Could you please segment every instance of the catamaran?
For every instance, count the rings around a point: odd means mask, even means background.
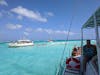
[[[98,66],[98,71],[96,71],[96,69],[93,63],[92,64],[92,60],[89,61],[86,66],[86,71],[84,74],[83,69],[83,64],[82,66],[83,60],[82,61],[83,57],[83,54],[82,52],[81,55],[78,60],[81,62],[77,62],[80,63],[80,67],[79,70],[78,70],[74,68],[74,70],[72,69],[68,69],[67,65],[65,60],[63,63],[61,61],[59,68],[57,70],[56,75],[100,75],[100,43],[99,34],[100,20],[100,8],[98,8],[86,22],[82,27],[81,30],[81,37],[82,35],[81,40],[81,48],[83,53],[83,50],[83,33],[84,29],[88,29],[88,30],[92,28],[95,29],[96,40],[97,52],[97,59],[99,59],[94,62],[98,63],[95,65]],[[70,58],[73,59],[77,59],[77,57],[73,57],[75,58]],[[74,65],[72,64],[69,65],[72,67]],[[70,59],[67,63],[69,63],[71,61]],[[77,63],[75,63],[74,64],[75,65],[77,65]],[[69,59],[68,57],[67,60]]]
[[[32,41],[28,40],[19,40],[16,42],[9,43],[9,47],[18,47],[29,46],[33,46],[34,44]]]

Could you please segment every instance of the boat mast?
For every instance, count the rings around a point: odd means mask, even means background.
[[[95,13],[93,16],[93,17],[95,29],[96,36],[96,40],[97,52],[98,62],[99,74],[100,75],[100,64],[99,66],[100,60],[100,50],[99,43],[100,45],[99,40],[99,35],[97,22]]]

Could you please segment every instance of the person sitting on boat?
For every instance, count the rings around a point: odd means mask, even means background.
[[[80,58],[78,52],[79,51],[77,47],[74,47],[72,52],[72,56],[66,60],[66,69],[72,70],[75,71],[79,71],[80,69]]]
[[[77,47],[78,53],[78,55],[81,55],[81,47]]]
[[[76,47],[78,48],[74,47],[72,52],[72,56],[76,56],[81,55],[81,47]]]
[[[83,46],[83,72],[87,71],[86,70],[86,65],[88,61],[89,63],[89,59],[90,61],[94,55],[95,56],[97,54],[96,47],[95,45],[92,45],[90,40],[87,40],[86,43],[87,44]]]
[[[77,54],[77,49],[78,48],[74,47],[72,52],[72,56],[77,56],[78,52]]]

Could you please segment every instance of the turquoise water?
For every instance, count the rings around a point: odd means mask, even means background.
[[[0,46],[0,75],[55,75],[57,69],[59,65],[60,59],[62,55],[62,53],[64,49],[65,42],[63,41],[58,41],[54,42],[35,42],[35,45],[33,46],[27,47],[11,48],[8,47],[8,43],[1,43]],[[71,54],[72,49],[75,45],[80,47],[81,43],[80,41],[70,41],[68,42],[67,43],[66,50],[64,56],[65,57],[69,57]]]

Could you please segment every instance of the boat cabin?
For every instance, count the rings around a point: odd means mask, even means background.
[[[100,75],[100,43],[99,34],[100,20],[100,8],[98,8],[92,15],[85,23],[82,27],[81,30],[81,56],[79,60],[81,61],[78,61],[77,59],[77,64],[76,66],[74,64],[75,67],[78,66],[76,67],[80,70],[76,71],[76,68],[74,71],[70,69],[73,65],[72,59],[75,63],[77,58],[78,57],[70,57],[70,59],[67,59],[66,65],[64,61],[62,65],[62,62],[61,61],[59,68],[58,67],[56,75]],[[97,55],[95,56],[89,61],[88,62],[86,65],[86,71],[84,74],[83,67],[83,38],[84,40],[83,36],[85,36],[83,34],[86,29],[90,31],[91,28],[95,30],[94,34],[95,32],[95,38],[97,50]],[[74,50],[73,54],[75,55],[76,50]],[[94,64],[95,61],[95,66]]]
[[[92,61],[91,59],[89,63],[88,62],[86,67],[86,72],[85,75],[88,75],[91,74],[91,75],[100,75],[100,38],[99,38],[99,35],[100,33],[99,33],[99,27],[100,27],[100,8],[99,8],[92,14],[92,16],[86,21],[86,23],[82,26],[81,33],[82,34],[82,45],[81,45],[83,49],[83,40],[84,38],[83,39],[84,35],[83,34],[84,34],[84,31],[86,28],[87,30],[94,29],[95,30],[95,35],[96,37],[95,37],[95,40],[96,40],[96,47],[97,47],[97,56],[93,58],[95,61]],[[96,62],[96,65],[95,66],[93,66],[93,62]],[[83,66],[81,66],[81,72],[83,71]],[[94,67],[97,66],[98,67],[98,71],[96,71],[96,68]],[[83,52],[82,52],[83,53]],[[82,55],[83,55],[83,54]],[[82,61],[83,62],[83,61]]]

